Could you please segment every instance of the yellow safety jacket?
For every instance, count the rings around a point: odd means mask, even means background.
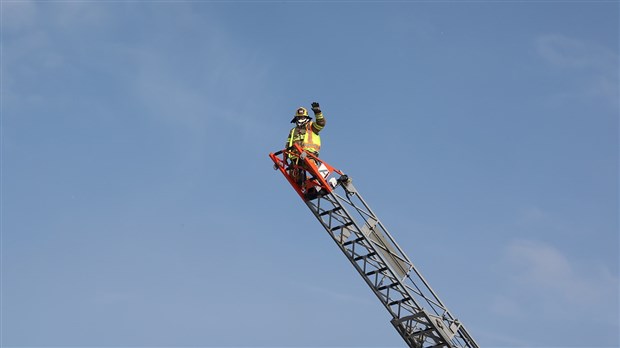
[[[299,131],[297,127],[293,128],[290,133],[288,139],[288,147],[292,147],[294,143],[299,143],[304,150],[312,153],[318,155],[321,145],[321,140],[320,135],[314,132],[312,126],[313,122],[308,122],[305,127],[305,131],[303,134]]]

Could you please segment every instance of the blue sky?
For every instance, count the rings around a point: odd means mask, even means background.
[[[267,154],[283,147],[295,108],[319,101],[327,117],[321,157],[354,178],[357,188],[452,312],[484,347],[610,347],[619,345],[618,125],[619,105],[619,3],[615,1],[369,1],[258,1],[254,2],[164,1],[2,1],[1,85],[2,147],[2,346],[402,347],[388,314],[284,179],[273,169]]]

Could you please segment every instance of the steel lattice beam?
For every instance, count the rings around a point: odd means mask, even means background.
[[[368,205],[353,185],[350,178],[312,154],[306,153],[297,147],[269,154],[276,166],[284,175],[312,212],[384,306],[392,317],[391,323],[410,348],[428,348],[435,347],[458,348],[475,348],[479,347],[460,322],[451,314]],[[298,163],[291,163],[286,154],[293,151],[298,155]],[[303,172],[301,181],[298,172]]]

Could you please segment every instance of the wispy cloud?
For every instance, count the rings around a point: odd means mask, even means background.
[[[41,92],[36,87],[41,76],[67,76],[101,89],[101,97],[94,96],[89,104],[105,110],[112,103],[103,96],[112,90],[125,95],[126,100],[116,102],[131,103],[145,115],[167,127],[176,128],[188,136],[192,147],[201,148],[206,137],[204,133],[214,119],[223,121],[238,129],[237,136],[255,134],[262,126],[257,110],[266,77],[266,69],[256,53],[247,49],[228,32],[226,24],[210,19],[216,16],[212,13],[195,14],[191,3],[179,3],[172,7],[155,5],[81,2],[45,3],[26,1],[8,3],[4,5],[3,24],[6,33],[3,45],[6,69],[3,77],[5,97],[13,106],[35,101],[40,104],[59,102],[59,98],[66,98],[66,104],[72,104],[75,95],[59,82],[61,94],[48,95],[46,90]],[[152,28],[147,32],[140,28]]]
[[[496,279],[494,294],[489,300],[489,314],[502,320],[507,327],[530,326],[552,337],[563,337],[555,342],[585,342],[578,332],[571,331],[570,326],[579,325],[581,330],[586,331],[604,327],[602,333],[612,332],[620,327],[617,309],[619,304],[619,277],[610,270],[608,266],[596,259],[596,254],[592,253],[592,258],[578,258],[549,243],[533,240],[512,240],[503,250],[496,269],[502,274]],[[538,337],[538,342],[532,342],[530,338],[519,337],[508,333],[507,329],[491,329],[481,333],[489,339],[510,346],[543,346],[555,341]],[[591,337],[588,342],[590,346],[618,345],[617,337],[602,334],[596,337]],[[518,342],[523,338],[527,342]]]
[[[538,50],[542,57],[552,64],[566,68],[589,68],[610,69],[618,64],[613,62],[618,56],[607,48],[599,46],[595,44],[561,35],[553,34],[551,35],[543,35],[537,39],[537,44]]]
[[[107,24],[108,13],[97,3],[76,2],[48,3],[25,0],[21,1],[3,3],[3,12],[2,16],[4,69],[3,74],[3,92],[10,102],[14,101],[16,105],[24,105],[30,102],[44,103],[58,101],[59,93],[51,97],[40,92],[40,86],[54,82],[58,87],[57,92],[64,89],[63,81],[59,81],[57,75],[55,81],[51,81],[50,76],[55,74],[68,76],[77,72],[75,65],[77,59],[69,60],[76,52],[84,52],[84,43],[91,45],[97,44],[97,40],[91,37],[89,31],[95,28],[100,29]],[[72,102],[75,98],[70,94],[65,102]]]
[[[13,32],[18,32],[30,28],[35,24],[36,18],[36,6],[33,1],[25,0],[24,1],[4,2],[2,6],[4,13],[2,17],[2,26],[4,30],[9,30]]]
[[[563,254],[554,247],[533,241],[515,241],[508,247],[507,256],[516,269],[515,280],[526,287],[531,288],[550,291],[560,296],[569,303],[576,304],[591,295],[606,292],[600,279],[595,282],[589,281],[584,275],[578,274],[575,268]]]
[[[152,23],[167,22],[165,27],[155,29],[150,35],[157,40],[147,39],[110,47],[126,52],[128,61],[135,69],[131,83],[132,92],[150,111],[152,115],[187,128],[191,131],[205,129],[214,120],[224,121],[240,131],[236,135],[253,134],[262,127],[257,107],[264,92],[267,69],[256,53],[249,49],[228,31],[226,24],[213,19],[214,13],[196,15],[191,3],[175,5],[174,16],[162,11],[154,11],[149,19]],[[170,31],[169,27],[178,27],[179,31]]]
[[[536,45],[539,55],[551,66],[569,71],[583,73],[586,79],[581,90],[565,93],[562,99],[577,98],[602,98],[617,108],[619,103],[618,99],[619,91],[619,58],[618,53],[607,47],[601,46],[591,42],[557,34],[541,35],[536,41]]]
[[[542,242],[530,240],[518,240],[510,243],[504,253],[509,281],[513,290],[512,294],[517,296],[506,295],[495,301],[495,309],[507,315],[518,314],[520,308],[523,304],[520,299],[526,298],[530,301],[537,299],[542,300],[544,306],[550,306],[557,310],[566,310],[570,308],[574,316],[579,312],[594,315],[609,307],[617,308],[618,302],[619,278],[615,275],[604,265],[591,260],[570,259],[556,247]]]
[[[307,290],[321,295],[321,296],[325,296],[335,301],[342,302],[350,302],[360,304],[368,304],[372,303],[371,298],[363,298],[345,293],[342,293],[328,288],[310,285],[306,287]]]

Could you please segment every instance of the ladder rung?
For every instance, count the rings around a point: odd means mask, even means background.
[[[357,243],[364,240],[364,238],[360,238],[362,237],[358,238],[357,238],[353,240],[348,241],[342,244],[344,246],[346,246],[352,244]]]
[[[407,337],[427,336],[425,335],[427,335],[435,329],[431,327],[431,328],[426,329],[414,332]]]
[[[383,267],[369,272],[365,274],[367,275],[365,276],[368,276],[382,272],[388,270],[388,268],[387,267]]]
[[[380,291],[390,288],[396,287],[396,286],[400,284],[396,283],[391,283],[391,284],[378,287],[377,290]]]
[[[375,252],[371,252],[371,253],[361,256],[356,257],[355,256],[354,261],[358,261],[375,255],[377,254]]]
[[[319,214],[319,216],[322,216],[333,213],[334,212],[342,209],[341,207],[337,207],[335,208],[334,208],[330,210],[325,211]]]
[[[330,231],[334,231],[338,229],[340,229],[344,227],[347,227],[353,225],[353,224],[352,220],[351,222],[346,223],[343,225],[337,226],[330,229]]]
[[[411,299],[409,297],[405,297],[405,298],[388,303],[388,306],[392,306],[393,305],[402,303],[407,301]]]

